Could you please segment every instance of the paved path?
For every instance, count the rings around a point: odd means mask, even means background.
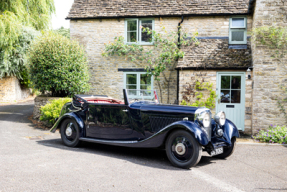
[[[81,148],[67,148],[61,142],[60,135],[51,133],[35,128],[27,118],[32,114],[33,106],[32,101],[21,104],[0,106],[0,191],[124,191],[210,191],[214,192],[229,191],[287,191],[287,147],[281,146],[269,146],[238,144],[235,153],[227,160],[220,160],[209,157],[205,152],[198,166],[189,170],[179,169],[171,166],[164,151],[147,149],[134,149],[86,143]]]

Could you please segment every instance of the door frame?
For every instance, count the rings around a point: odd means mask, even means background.
[[[242,103],[240,104],[244,105],[244,112],[243,119],[244,123],[243,124],[243,128],[239,130],[245,131],[245,100],[246,84],[245,79],[246,81],[246,73],[244,72],[237,72],[227,71],[223,71],[221,72],[217,72],[216,77],[216,96],[217,94],[216,101],[216,113],[220,112],[218,111],[218,101],[220,98],[220,88],[221,82],[220,84],[221,79],[219,77],[222,75],[231,75],[229,76],[236,75],[240,75],[244,78],[241,79],[242,82],[241,87],[241,93]]]

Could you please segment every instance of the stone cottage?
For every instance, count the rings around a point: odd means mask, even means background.
[[[223,110],[227,112],[227,117],[233,121],[242,132],[253,133],[260,128],[267,128],[269,124],[284,124],[284,116],[279,113],[275,97],[280,91],[279,84],[287,81],[286,72],[271,57],[266,46],[256,46],[251,43],[250,33],[255,26],[270,25],[270,19],[277,25],[286,27],[286,12],[282,12],[282,8],[287,7],[287,3],[283,1],[267,0],[230,0],[226,1],[216,0],[193,0],[189,1],[183,0],[152,0],[130,1],[112,0],[108,1],[102,0],[75,0],[67,18],[70,22],[71,38],[76,39],[85,47],[89,57],[89,64],[91,76],[91,94],[106,94],[122,100],[122,89],[131,87],[139,89],[143,83],[153,89],[158,89],[158,85],[154,82],[153,77],[147,77],[144,70],[145,64],[128,61],[120,57],[102,57],[101,54],[104,49],[104,44],[114,40],[115,36],[124,36],[126,43],[136,42],[147,47],[153,44],[146,41],[142,32],[140,26],[147,26],[153,30],[160,31],[160,25],[165,26],[166,30],[176,32],[179,25],[190,35],[194,32],[198,32],[199,46],[194,45],[182,47],[185,52],[184,58],[179,61],[173,70],[168,71],[171,75],[170,86],[168,90],[163,83],[162,103],[171,103],[183,101],[194,102],[194,97],[192,91],[195,81],[211,82],[217,95],[216,106],[213,113]],[[129,82],[131,77],[137,81]]]

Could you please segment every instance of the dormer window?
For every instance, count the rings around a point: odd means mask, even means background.
[[[229,27],[229,44],[246,44],[247,42],[247,25],[246,18],[244,17],[232,17],[234,18],[230,18]]]
[[[143,32],[143,28],[149,28],[150,30],[154,30],[154,19],[151,19],[145,18],[143,19],[126,19],[125,22],[125,41],[127,44],[131,44],[136,43],[143,45],[152,45],[153,43],[153,39],[152,35],[147,33],[148,32]]]

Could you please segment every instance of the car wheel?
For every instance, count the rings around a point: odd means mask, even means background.
[[[223,151],[223,153],[218,155],[212,156],[216,158],[224,159],[232,155],[235,149],[236,145],[236,139],[234,139],[236,138],[232,139],[232,146],[228,148],[224,148]]]
[[[187,169],[193,166],[194,166],[200,161],[202,152],[202,148],[195,139],[189,132],[181,130],[179,130],[170,134],[167,139],[166,142],[165,148],[167,156],[169,160],[174,166]]]
[[[79,145],[79,129],[78,125],[74,120],[70,119],[65,119],[61,125],[61,130],[60,128],[62,142],[66,145],[70,147],[75,147]]]

